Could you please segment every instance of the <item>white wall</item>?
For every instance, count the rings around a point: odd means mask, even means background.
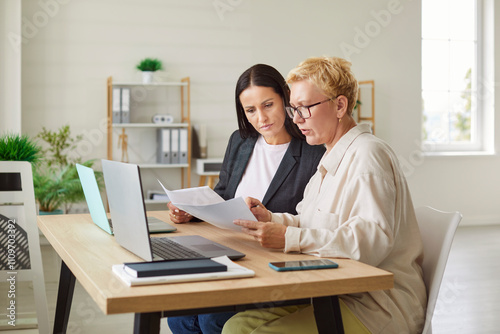
[[[0,53],[1,57],[0,62],[0,132],[21,133],[21,50],[19,37],[21,34],[21,5],[19,1],[13,0],[0,1]]]
[[[55,129],[64,124],[70,124],[74,132],[87,134],[92,147],[84,158],[104,158],[106,143],[100,126],[106,115],[106,78],[111,75],[117,80],[140,80],[134,65],[142,58],[153,56],[163,60],[167,68],[165,78],[175,80],[188,75],[192,81],[191,102],[193,124],[205,123],[208,127],[210,157],[222,156],[230,133],[237,128],[234,106],[234,86],[239,74],[256,62],[272,64],[285,75],[300,61],[310,56],[323,55],[349,56],[359,80],[376,80],[376,134],[391,144],[404,164],[416,206],[430,205],[443,210],[460,210],[464,215],[464,223],[500,223],[499,186],[499,156],[475,157],[421,157],[419,146],[421,114],[420,75],[420,2],[405,0],[348,1],[232,0],[126,0],[23,0],[22,12],[24,27],[31,34],[23,46],[22,69],[23,132],[35,134],[44,126]],[[347,44],[358,49],[346,54]],[[500,18],[496,7],[496,22]]]

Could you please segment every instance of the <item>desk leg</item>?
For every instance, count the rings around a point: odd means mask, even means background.
[[[344,330],[342,321],[340,308],[339,301],[337,296],[330,296],[328,297],[318,297],[312,298],[312,302],[314,309],[314,313],[317,325],[318,332],[319,334],[328,333],[336,333],[343,334]]]
[[[61,266],[60,276],[57,299],[55,318],[53,334],[57,334],[62,333],[66,333],[69,318],[75,283],[75,277],[67,266],[63,260]]]
[[[160,330],[160,326],[161,312],[154,312],[150,313],[136,313],[134,319],[134,334],[159,334]]]

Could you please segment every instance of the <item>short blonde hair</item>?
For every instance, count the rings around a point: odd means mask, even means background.
[[[289,72],[286,80],[288,84],[303,80],[309,80],[325,95],[333,99],[339,95],[344,95],[348,100],[348,106],[347,111],[350,116],[356,104],[358,92],[358,83],[351,70],[351,63],[344,59],[336,57],[311,57],[302,62],[296,67]]]

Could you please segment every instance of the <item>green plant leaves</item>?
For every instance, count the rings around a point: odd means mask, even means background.
[[[33,179],[35,190],[35,197],[39,204],[39,209],[43,211],[53,211],[64,206],[66,213],[73,203],[77,203],[85,200],[75,163],[80,163],[85,166],[91,168],[95,160],[88,160],[81,163],[81,158],[77,155],[71,155],[70,153],[77,148],[79,142],[83,139],[83,135],[72,136],[69,125],[60,127],[57,131],[50,131],[43,127],[41,132],[36,136],[44,141],[46,148],[42,150],[43,156],[40,166],[34,169],[33,175]],[[99,173],[97,173],[99,189],[103,184],[102,176],[99,179]]]
[[[68,153],[76,148],[79,141],[82,140],[83,136],[79,135],[74,138],[71,135],[69,124],[58,129],[58,131],[51,131],[43,127],[41,132],[37,136],[49,145],[48,149],[43,149],[42,152],[44,159],[48,166],[57,165],[64,166],[73,163],[80,161],[77,159],[71,159],[68,157]]]
[[[154,59],[150,58],[146,58],[139,62],[139,64],[135,67],[141,71],[154,71],[161,70],[162,68],[162,62],[159,60],[155,58]]]
[[[26,135],[11,134],[7,134],[0,137],[0,161],[27,161],[33,163],[35,163],[40,160],[40,154],[41,148],[32,140]]]

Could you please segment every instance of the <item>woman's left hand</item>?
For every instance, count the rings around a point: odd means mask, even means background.
[[[260,222],[245,220],[236,220],[232,223],[243,227],[242,231],[247,234],[253,236],[264,248],[283,249],[285,246],[285,238],[286,226],[277,223],[271,222]]]

